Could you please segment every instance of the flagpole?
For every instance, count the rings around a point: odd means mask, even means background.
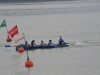
[[[27,54],[27,60],[29,60],[28,51],[27,46],[26,44]],[[25,41],[26,41],[25,38],[25,34],[23,32],[24,40]]]
[[[7,37],[9,38],[8,29],[7,29],[7,24],[6,24],[6,30],[7,30]],[[6,20],[5,20],[6,21]],[[6,22],[5,23],[6,23]]]
[[[18,35],[19,37],[19,33],[18,31]],[[18,25],[17,28],[18,30]]]
[[[7,36],[9,36],[8,33],[7,25],[6,24]]]
[[[25,42],[25,34],[23,32],[24,40],[24,44]]]
[[[6,24],[6,28],[7,32],[8,32],[7,26]],[[7,34],[8,34],[9,33],[7,33]]]

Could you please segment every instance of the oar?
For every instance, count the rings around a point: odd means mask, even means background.
[[[65,41],[65,44],[72,44],[70,43],[66,43]]]
[[[68,43],[64,42],[65,44],[69,44],[72,45],[72,43]]]
[[[5,45],[5,47],[13,47],[20,46],[24,46],[24,44],[19,44],[21,45],[12,45],[14,46],[10,45]]]
[[[15,46],[9,45],[5,45],[5,47],[17,47],[14,45]],[[70,43],[69,43],[65,43],[67,44],[74,45]]]
[[[15,47],[17,46],[5,45],[5,47]]]

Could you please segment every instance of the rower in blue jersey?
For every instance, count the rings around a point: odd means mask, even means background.
[[[53,40],[49,40],[48,45],[49,46],[53,46],[52,41]]]
[[[40,46],[44,46],[43,41],[41,41]]]
[[[66,44],[65,43],[61,36],[60,35],[59,44],[60,45]]]
[[[43,39],[40,44],[40,46],[47,46],[47,44],[43,42]]]

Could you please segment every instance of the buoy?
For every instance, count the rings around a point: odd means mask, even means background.
[[[18,50],[19,54],[20,53],[24,52],[24,48],[23,47],[19,47]]]
[[[31,60],[27,60],[25,63],[25,67],[30,68],[34,66],[33,62]]]
[[[12,40],[9,36],[8,34],[8,39],[7,37],[6,42],[12,42]]]
[[[34,66],[33,62],[28,58],[30,57],[27,57],[27,61],[25,63],[25,67],[30,68]]]

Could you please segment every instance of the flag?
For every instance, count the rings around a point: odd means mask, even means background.
[[[11,37],[12,38],[16,35],[18,34],[18,28],[16,24],[12,29],[8,31],[8,33]]]
[[[6,25],[6,20],[3,20],[0,26],[0,28],[3,27],[7,26]]]
[[[23,36],[20,37],[15,40],[15,43],[20,42],[18,41],[22,40],[26,38]]]

